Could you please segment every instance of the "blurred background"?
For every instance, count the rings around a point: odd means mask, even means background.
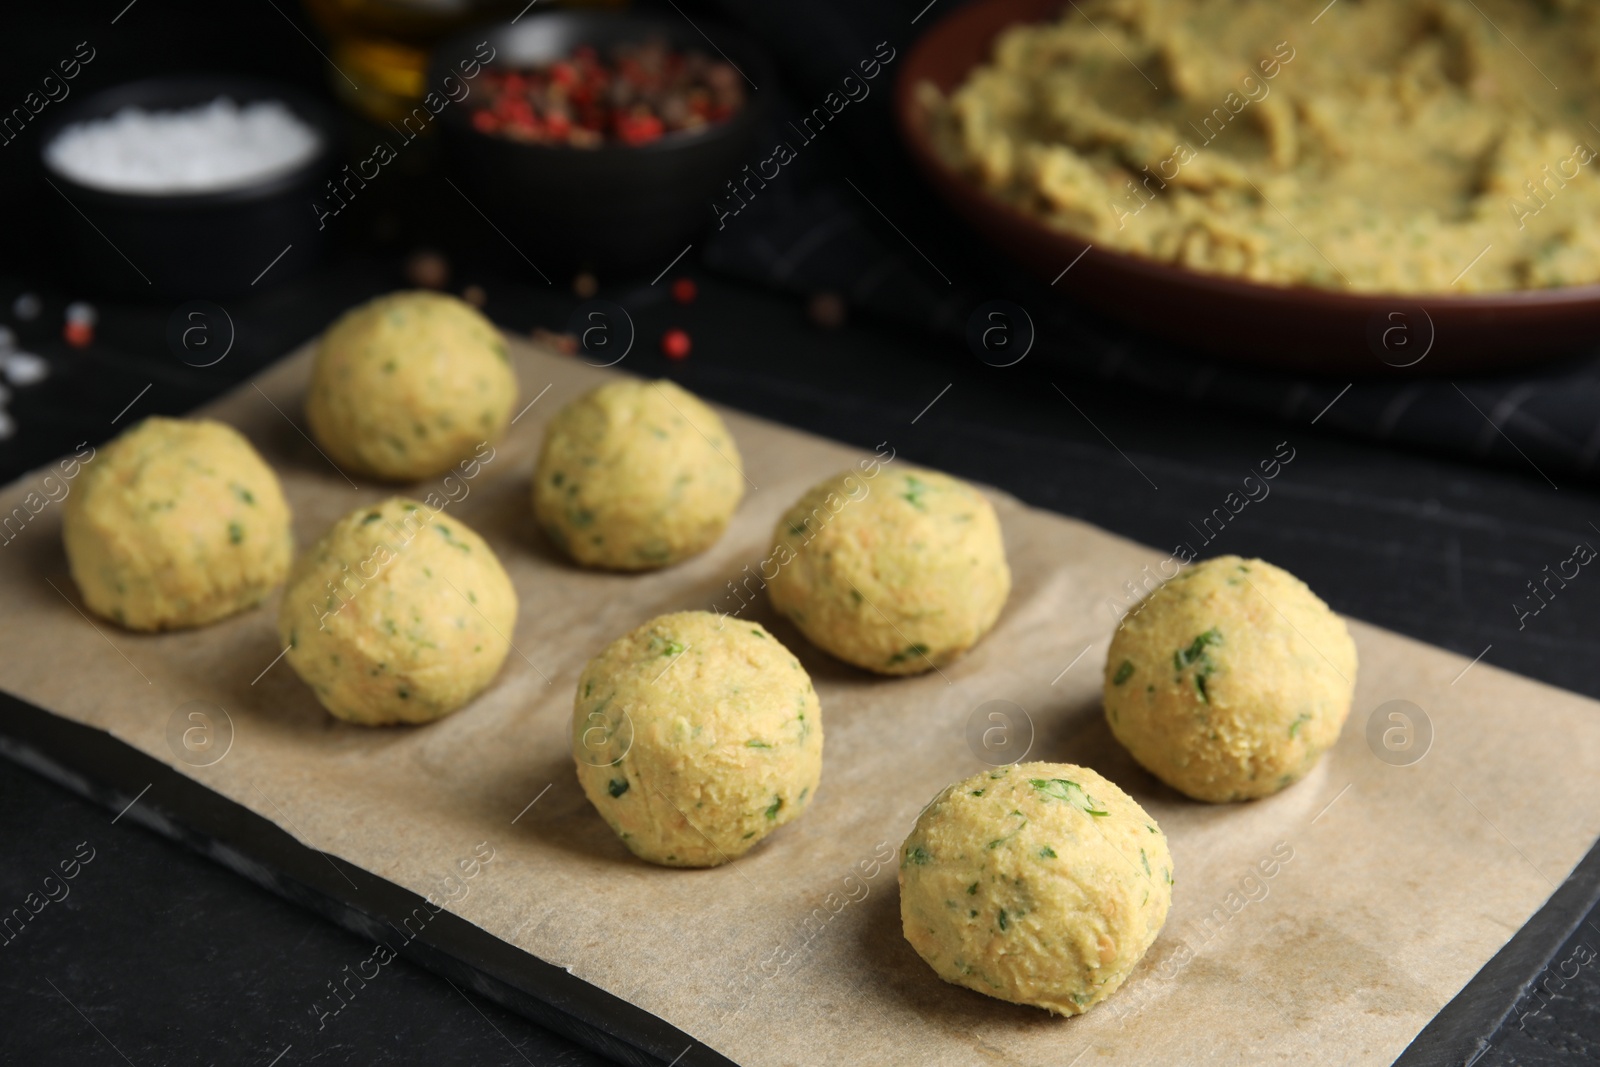
[[[65,448],[50,416],[104,379],[76,380],[81,365],[121,371],[129,358],[151,358],[192,403],[307,340],[339,311],[378,291],[419,283],[470,296],[510,330],[563,332],[576,305],[598,295],[641,317],[636,352],[660,354],[666,330],[684,329],[690,348],[716,340],[695,332],[692,300],[670,314],[672,281],[694,277],[789,302],[789,327],[827,331],[844,321],[888,330],[933,354],[971,354],[977,310],[1000,298],[1034,362],[1135,395],[1338,432],[1403,448],[1592,482],[1600,454],[1600,375],[1587,334],[1574,346],[1550,330],[1504,331],[1492,360],[1450,360],[1451,343],[1413,364],[1421,338],[1398,354],[1355,339],[1336,359],[1311,352],[1318,331],[1272,332],[1297,319],[1231,315],[1252,338],[1232,347],[1184,323],[1203,303],[1171,304],[1125,283],[1093,287],[1105,270],[1025,270],[994,233],[980,233],[938,197],[911,158],[892,114],[895,86],[918,35],[965,6],[957,0],[779,5],[740,0],[573,4],[455,0],[274,0],[226,6],[127,0],[102,9],[31,7],[5,42],[0,97],[11,117],[1,141],[0,191],[13,209],[1,234],[0,322],[16,332],[20,349],[49,357],[51,375],[0,421],[0,456],[27,467]],[[326,122],[327,152],[270,206],[245,217],[130,219],[118,199],[47,179],[40,151],[62,122],[167,92],[147,80],[176,74],[224,76],[185,97],[197,102],[222,92],[295,95],[308,122]],[[734,63],[742,100],[733,117],[698,135],[590,150],[583,159],[471,125],[492,90],[487,78],[458,80],[472,95],[432,116],[417,104],[491,38],[501,60],[558,58],[608,25],[604,17],[655,22],[677,48]],[[188,300],[225,308],[236,342],[226,361],[196,381],[172,360],[168,321]],[[91,55],[55,101],[45,80],[80,51]],[[97,322],[67,345],[68,306]],[[830,97],[844,104],[824,124],[810,118]],[[718,315],[748,322],[752,306],[727,305]],[[23,295],[38,297],[38,314],[18,315]],[[377,145],[390,143],[394,159],[373,159]],[[772,162],[780,140],[792,157]]]

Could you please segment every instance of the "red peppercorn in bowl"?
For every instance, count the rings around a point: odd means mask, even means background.
[[[715,50],[688,22],[608,12],[557,11],[523,17],[513,24],[474,31],[441,45],[435,56],[429,84],[459,86],[440,115],[448,165],[476,207],[547,277],[577,269],[660,270],[708,225],[723,224],[713,206],[745,165],[761,157],[756,138],[764,102],[758,89],[770,66],[736,31],[701,23]],[[469,83],[460,81],[461,60],[476,56],[483,66]]]
[[[673,133],[703,131],[732,117],[745,102],[745,82],[734,65],[698,50],[678,50],[659,38],[637,43],[619,43],[603,53],[592,44],[579,45],[562,59],[529,67],[486,68],[481,77],[482,100],[470,114],[474,130],[528,143],[594,148],[609,141],[634,146],[647,144]]]

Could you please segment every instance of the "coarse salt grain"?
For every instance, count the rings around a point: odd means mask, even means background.
[[[18,387],[26,387],[42,382],[49,374],[49,364],[42,358],[34,354],[25,352],[11,352],[4,355],[0,368],[7,382]]]
[[[191,109],[153,112],[134,107],[124,108],[112,116],[69,125],[45,149],[46,162],[57,172],[84,185],[109,191],[150,195],[211,192],[245,186],[289,170],[312,157],[320,144],[319,134],[279,101],[261,101],[240,106],[225,96]]]

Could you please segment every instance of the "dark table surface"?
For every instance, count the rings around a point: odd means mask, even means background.
[[[1063,377],[1038,360],[997,370],[964,351],[859,323],[826,332],[809,323],[799,302],[700,276],[700,299],[684,308],[641,284],[609,294],[632,307],[642,341],[624,363],[635,374],[671,376],[707,398],[867,448],[889,439],[905,457],[991,483],[1026,500],[1163,548],[1197,536],[1192,528],[1286,439],[1296,456],[1265,499],[1242,511],[1205,550],[1262,556],[1302,576],[1339,611],[1569,689],[1600,697],[1600,640],[1593,625],[1599,591],[1580,579],[1522,627],[1513,606],[1541,568],[1567,558],[1578,541],[1600,541],[1594,495],[1571,485],[1554,489],[1537,475],[1478,468],[1232,417]],[[366,957],[372,947],[193,854],[14,766],[0,761],[0,807],[6,828],[0,872],[0,903],[19,902],[84,841],[95,853],[62,902],[51,905],[0,951],[1,1059],[9,1063],[385,1063],[584,1064],[600,1059],[401,960],[322,1027],[310,1008],[342,970]],[[307,339],[348,303],[401,284],[397,263],[355,260],[247,304],[230,305],[241,339],[226,361],[200,372],[182,365],[164,347],[165,306],[102,308],[101,342],[81,353],[45,343],[58,374],[12,401],[20,436],[0,447],[0,478],[8,480],[85,438],[102,439],[142,414],[183,412]],[[1582,1064],[1600,1059],[1600,968],[1588,966],[1546,1000],[1528,1000],[1502,1027],[1480,1064]],[[510,330],[561,326],[576,300],[568,291],[501,279],[487,269],[470,274],[489,292],[488,312]],[[671,364],[648,342],[671,324],[689,329],[696,345],[689,360]],[[1555,958],[1600,943],[1600,917],[1592,914]],[[1485,876],[1527,877],[1512,845]],[[16,283],[0,283],[0,307],[9,306]],[[138,396],[116,427],[109,421]]]
[[[988,367],[958,345],[861,321],[829,332],[810,324],[799,300],[700,275],[695,251],[673,272],[699,275],[700,299],[684,308],[642,278],[601,292],[631,309],[641,337],[623,370],[673,378],[710,399],[866,448],[888,439],[904,457],[995,485],[1025,500],[1161,548],[1199,540],[1193,528],[1285,441],[1296,453],[1267,498],[1244,509],[1203,552],[1263,556],[1300,575],[1339,611],[1571,690],[1600,698],[1600,580],[1584,573],[1537,615],[1518,620],[1529,582],[1585,541],[1600,544],[1600,505],[1591,489],[1524,470],[1437,459],[1069,376],[1034,356],[1009,369]],[[196,855],[0,759],[0,913],[20,904],[62,860],[94,851],[65,899],[48,906],[13,939],[0,938],[0,1062],[8,1064],[597,1064],[604,1061],[401,958],[322,1026],[311,1008],[372,946]],[[337,237],[334,267],[226,307],[238,328],[234,349],[218,366],[196,371],[167,350],[165,329],[176,304],[103,305],[94,345],[71,350],[59,340],[64,301],[80,297],[70,267],[56,260],[47,209],[35,211],[10,155],[0,165],[0,201],[16,207],[0,230],[0,320],[51,361],[52,378],[11,398],[18,436],[0,444],[0,483],[151,413],[184,413],[292,350],[352,303],[402,285],[401,255],[420,241],[463,250],[451,285],[482,284],[491,316],[509,330],[561,329],[577,300],[564,283],[549,288],[495,260],[498,237],[417,174],[377,189]],[[115,2],[105,11],[35,4],[0,42],[0,92],[18,100],[56,56],[88,37],[100,52],[80,91],[161,69],[223,67],[320,87],[326,68],[307,38],[297,4],[217,6],[191,0]],[[1477,1063],[1536,1067],[1600,1062],[1600,967],[1586,966],[1519,1004]],[[1600,941],[1600,914],[1590,914],[1553,959],[1592,959]],[[669,325],[690,330],[695,351],[683,364],[662,359],[653,343]],[[25,287],[47,297],[42,317],[24,325],[8,311]],[[1529,877],[1509,844],[1484,877]],[[20,140],[0,152],[32,151]]]

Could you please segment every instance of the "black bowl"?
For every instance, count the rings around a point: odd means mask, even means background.
[[[742,108],[726,121],[697,131],[673,133],[639,147],[608,143],[593,149],[523,143],[477,131],[470,124],[476,88],[440,112],[449,166],[472,205],[544,274],[581,268],[662,268],[716,218],[713,207],[726,183],[740,179],[743,166],[757,162],[754,146],[764,110],[763,94],[751,90]],[[562,11],[529,16],[511,24],[477,29],[445,42],[435,53],[428,85],[438,91],[448,76],[471,87],[460,63],[490,54],[489,68],[526,66],[558,60],[585,43],[603,51],[616,44],[661,40],[673,49],[702,51],[716,58],[719,50],[757,86],[768,81],[770,68],[763,56],[736,32],[715,24],[699,23],[706,37],[687,21],[599,12]],[[483,41],[494,53],[478,52]]]
[[[232,296],[283,282],[313,265],[323,248],[326,227],[312,204],[327,195],[322,187],[332,170],[336,134],[327,110],[294,89],[258,80],[228,76],[161,76],[124,84],[89,96],[58,113],[42,132],[37,159],[45,177],[61,195],[44,193],[56,201],[78,272],[100,290],[111,294],[176,298]],[[265,100],[279,100],[316,131],[322,143],[316,153],[304,163],[251,185],[204,193],[158,194],[119,193],[83,185],[52,168],[44,159],[45,149],[67,124],[108,116],[130,105],[150,110],[174,110],[206,103],[223,95],[241,104]]]

